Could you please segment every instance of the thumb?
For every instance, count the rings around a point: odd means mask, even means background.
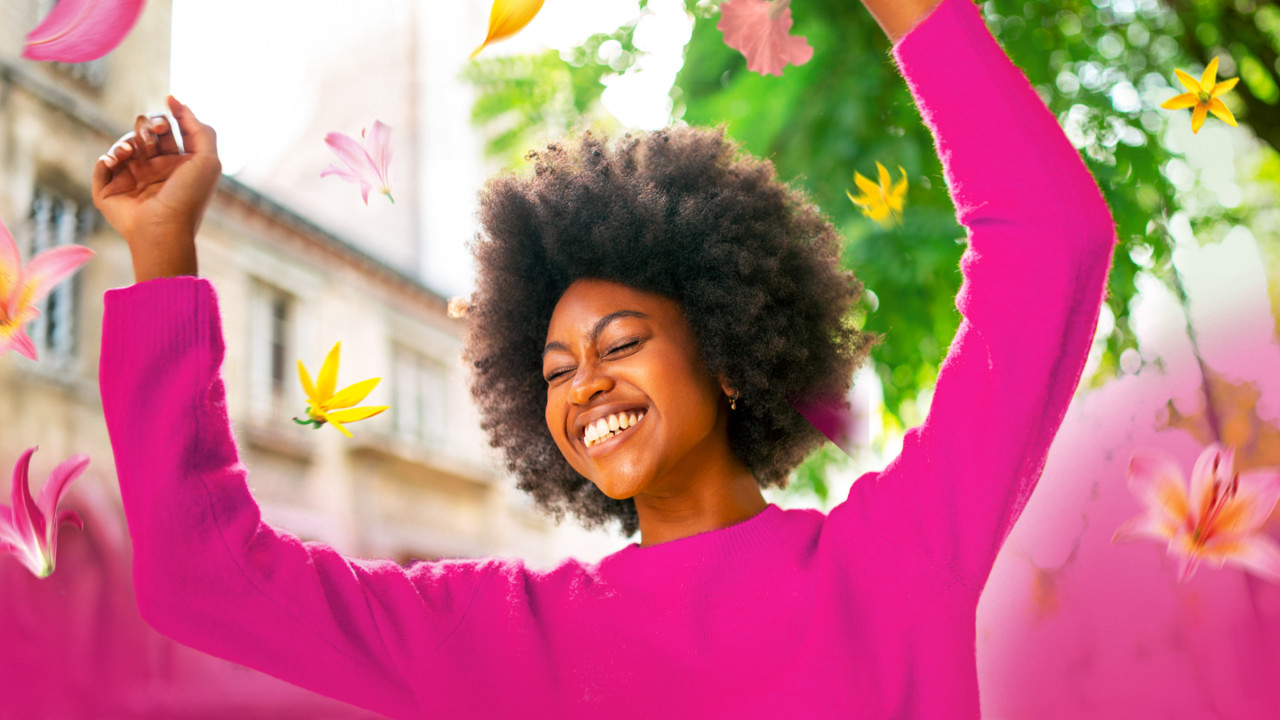
[[[189,107],[179,101],[170,94],[166,99],[170,109],[178,124],[182,136],[185,151],[194,154],[204,154],[217,156],[216,133],[212,127],[199,121]]]

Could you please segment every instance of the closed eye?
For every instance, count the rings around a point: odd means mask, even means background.
[[[606,356],[611,355],[636,346],[641,342],[637,339],[622,343],[607,350],[605,354]]]

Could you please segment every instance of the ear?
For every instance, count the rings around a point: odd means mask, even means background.
[[[738,394],[738,392],[730,383],[726,377],[723,374],[718,377],[718,383],[726,396],[732,397]]]

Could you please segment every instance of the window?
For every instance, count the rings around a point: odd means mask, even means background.
[[[264,420],[271,421],[294,415],[301,416],[305,406],[298,403],[301,397],[294,368],[297,356],[296,325],[296,299],[289,293],[265,282],[253,281],[250,302],[250,360],[251,396],[255,414]],[[309,367],[313,375],[319,372],[319,367]]]
[[[447,417],[446,404],[446,368],[444,364],[422,353],[402,347],[396,347],[394,351],[393,376],[393,396],[391,400],[394,431],[399,435],[413,441],[429,445],[439,445],[445,442]]]
[[[76,360],[80,319],[78,310],[79,304],[80,280],[79,272],[57,286],[38,306],[41,315],[27,325],[27,331],[36,347],[41,364],[54,369],[66,369]],[[26,258],[27,262],[43,251],[68,244],[83,244],[86,229],[91,223],[91,209],[41,187],[37,187],[33,197],[29,218],[31,222],[30,247]]]

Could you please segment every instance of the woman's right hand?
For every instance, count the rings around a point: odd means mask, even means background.
[[[180,149],[167,119],[162,115],[136,117],[134,131],[125,135],[97,160],[93,170],[92,191],[94,203],[108,221],[127,241],[132,257],[137,282],[163,277],[196,274],[195,236],[221,175],[221,165],[217,152],[215,131],[198,120],[188,107],[169,96],[166,101],[181,133],[185,150]]]

